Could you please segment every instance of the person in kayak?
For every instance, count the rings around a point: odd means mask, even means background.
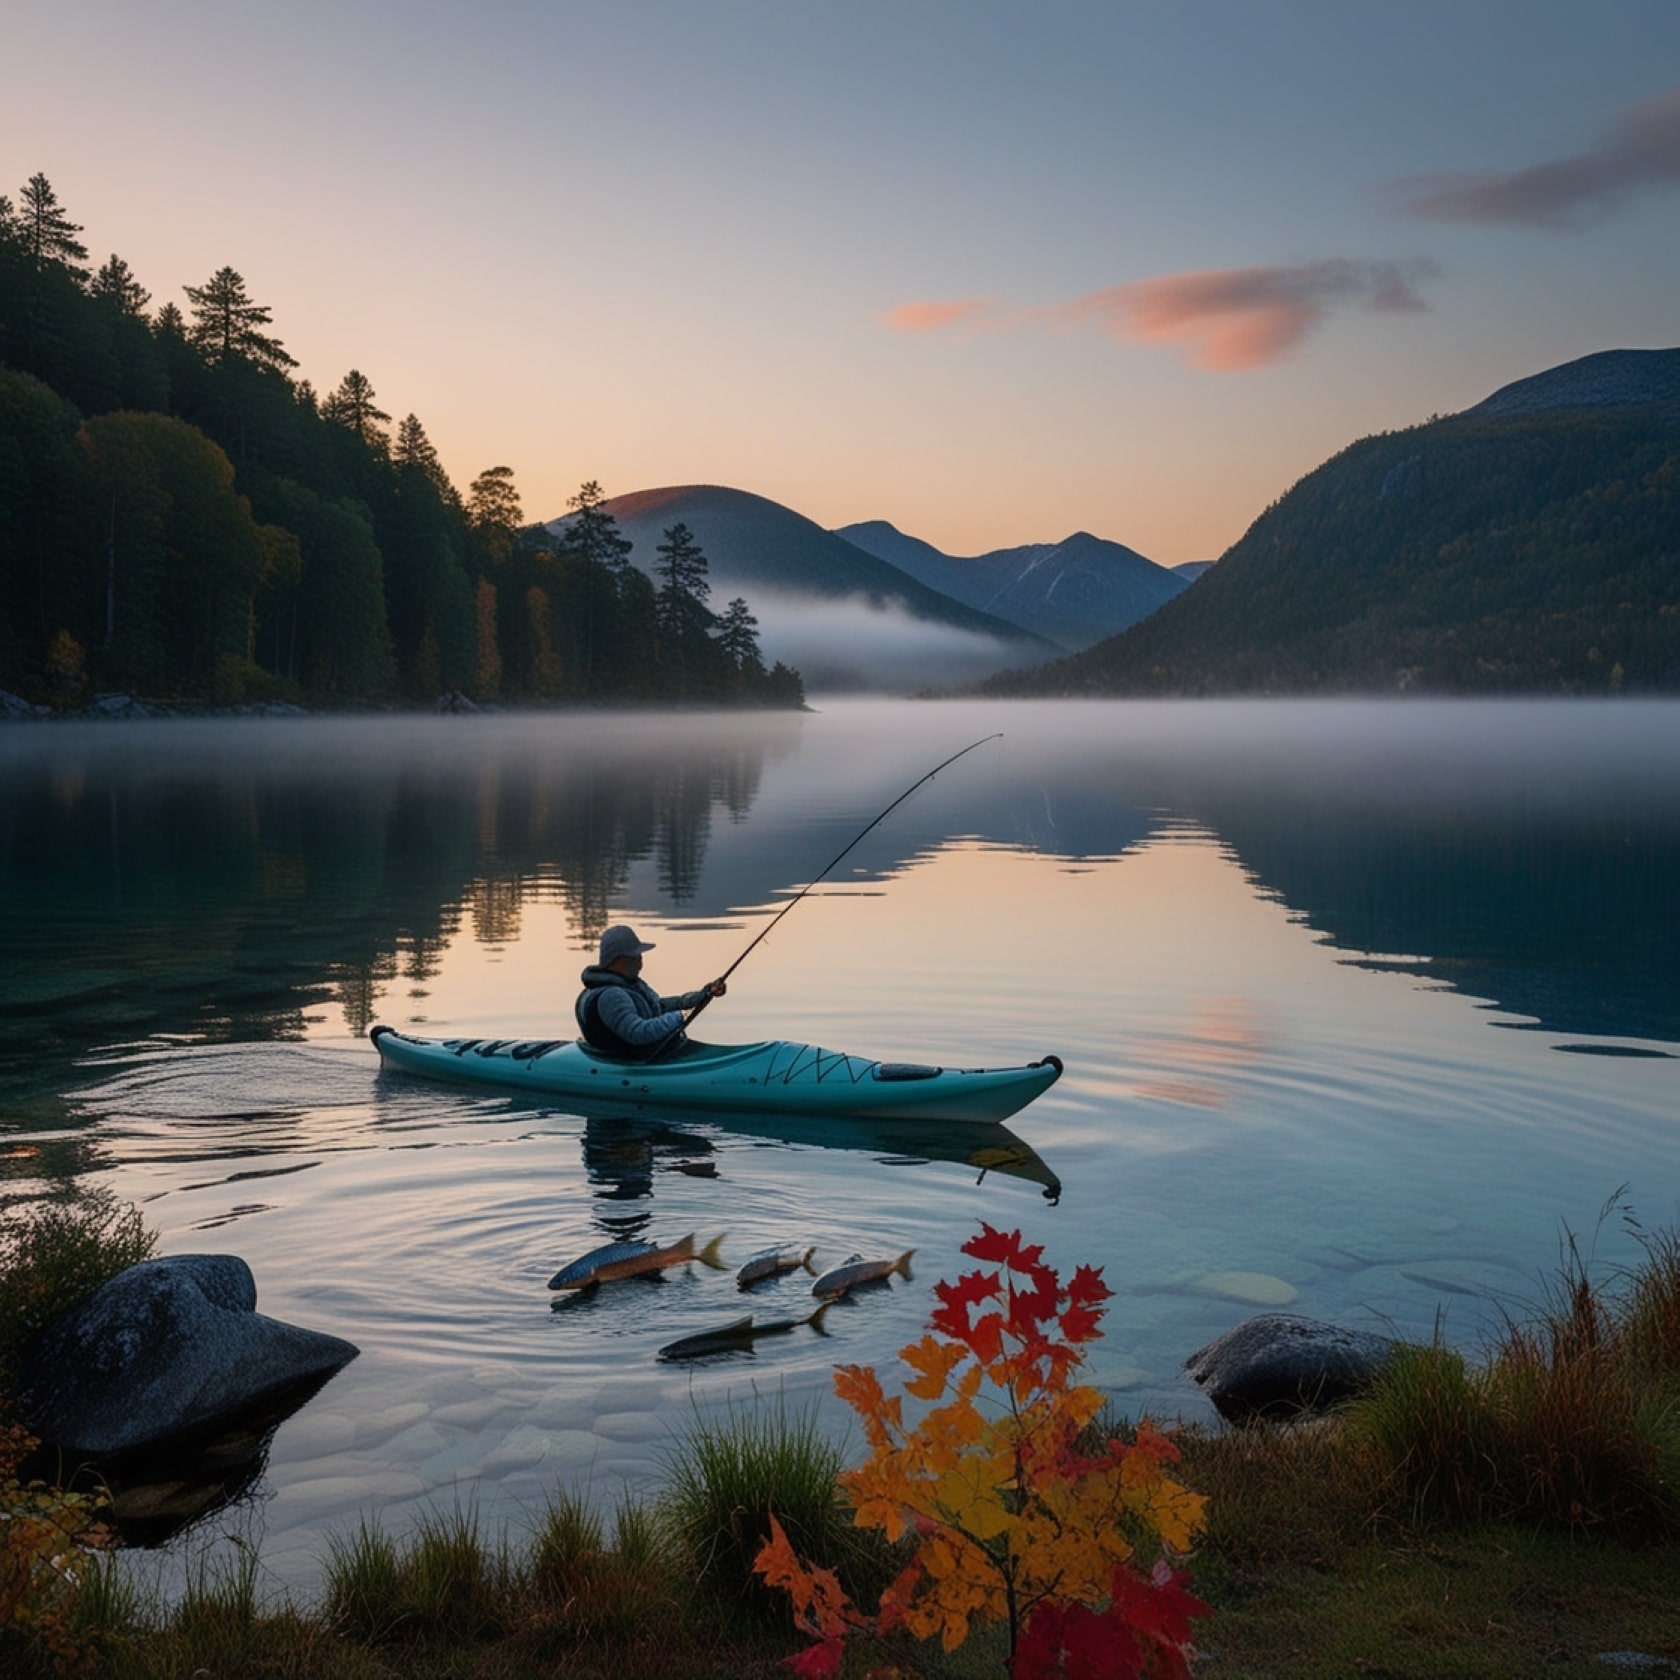
[[[644,953],[654,948],[654,943],[641,941],[632,928],[621,924],[607,928],[601,937],[598,963],[582,970],[582,989],[576,1001],[575,1014],[583,1038],[592,1049],[630,1060],[643,1059],[680,1033],[685,1015],[706,1000],[725,995],[727,982],[719,978],[699,989],[674,997],[662,997],[640,977]]]

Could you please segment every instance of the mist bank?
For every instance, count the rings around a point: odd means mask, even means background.
[[[765,659],[781,661],[799,671],[809,693],[912,695],[961,689],[999,671],[1025,664],[1021,644],[920,617],[901,598],[876,599],[861,594],[826,600],[789,592],[760,590],[753,603]]]

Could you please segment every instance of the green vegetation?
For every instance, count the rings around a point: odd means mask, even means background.
[[[1654,405],[1504,416],[1463,415],[1356,442],[1304,478],[1264,512],[1210,572],[1138,625],[1069,659],[988,680],[988,692],[1029,695],[1173,695],[1439,692],[1457,694],[1544,693],[1593,695],[1674,692],[1680,679],[1680,413]]]
[[[105,688],[229,703],[287,699],[332,704],[464,694],[486,702],[660,701],[797,706],[804,696],[798,674],[779,664],[768,671],[737,623],[726,639],[704,603],[706,558],[680,526],[665,534],[681,557],[663,562],[663,591],[632,566],[598,484],[584,484],[560,535],[525,525],[510,469],[490,466],[462,497],[449,480],[418,416],[407,414],[392,431],[369,377],[353,367],[326,396],[292,373],[296,365],[239,272],[227,266],[158,310],[119,256],[90,274],[86,245],[40,173],[0,206],[0,686],[66,708]]]
[[[51,1320],[83,1300],[109,1278],[153,1253],[157,1235],[145,1229],[138,1210],[98,1187],[44,1201],[7,1207],[0,1228],[0,1414],[6,1397],[15,1390],[19,1361],[25,1344]]]
[[[838,1449],[819,1436],[815,1411],[787,1412],[779,1402],[775,1407],[731,1409],[715,1422],[697,1419],[669,1465],[666,1512],[679,1561],[703,1592],[727,1611],[780,1626],[786,1622],[786,1599],[755,1576],[753,1562],[771,1535],[772,1513],[803,1553],[853,1579],[880,1577],[884,1553],[851,1527],[851,1512],[838,1484],[842,1463]]]

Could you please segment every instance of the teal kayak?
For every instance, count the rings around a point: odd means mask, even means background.
[[[1054,1055],[1024,1066],[994,1069],[959,1069],[877,1061],[783,1040],[725,1047],[686,1041],[654,1063],[631,1063],[599,1053],[578,1040],[432,1039],[377,1025],[369,1033],[386,1067],[425,1077],[514,1090],[543,1098],[659,1105],[707,1111],[793,1112],[825,1117],[997,1123],[1014,1114],[1057,1081],[1063,1066]]]

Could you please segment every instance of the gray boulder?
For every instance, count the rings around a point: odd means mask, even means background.
[[[257,1314],[255,1281],[245,1261],[231,1255],[181,1255],[143,1261],[119,1274],[42,1332],[25,1355],[20,1383],[25,1420],[39,1436],[64,1448],[99,1455],[128,1452],[237,1415],[286,1390],[326,1378],[358,1355],[354,1344]]]
[[[1192,1378],[1228,1421],[1243,1422],[1325,1410],[1368,1386],[1390,1357],[1396,1344],[1389,1338],[1289,1313],[1256,1314],[1192,1354],[1185,1362]]]

